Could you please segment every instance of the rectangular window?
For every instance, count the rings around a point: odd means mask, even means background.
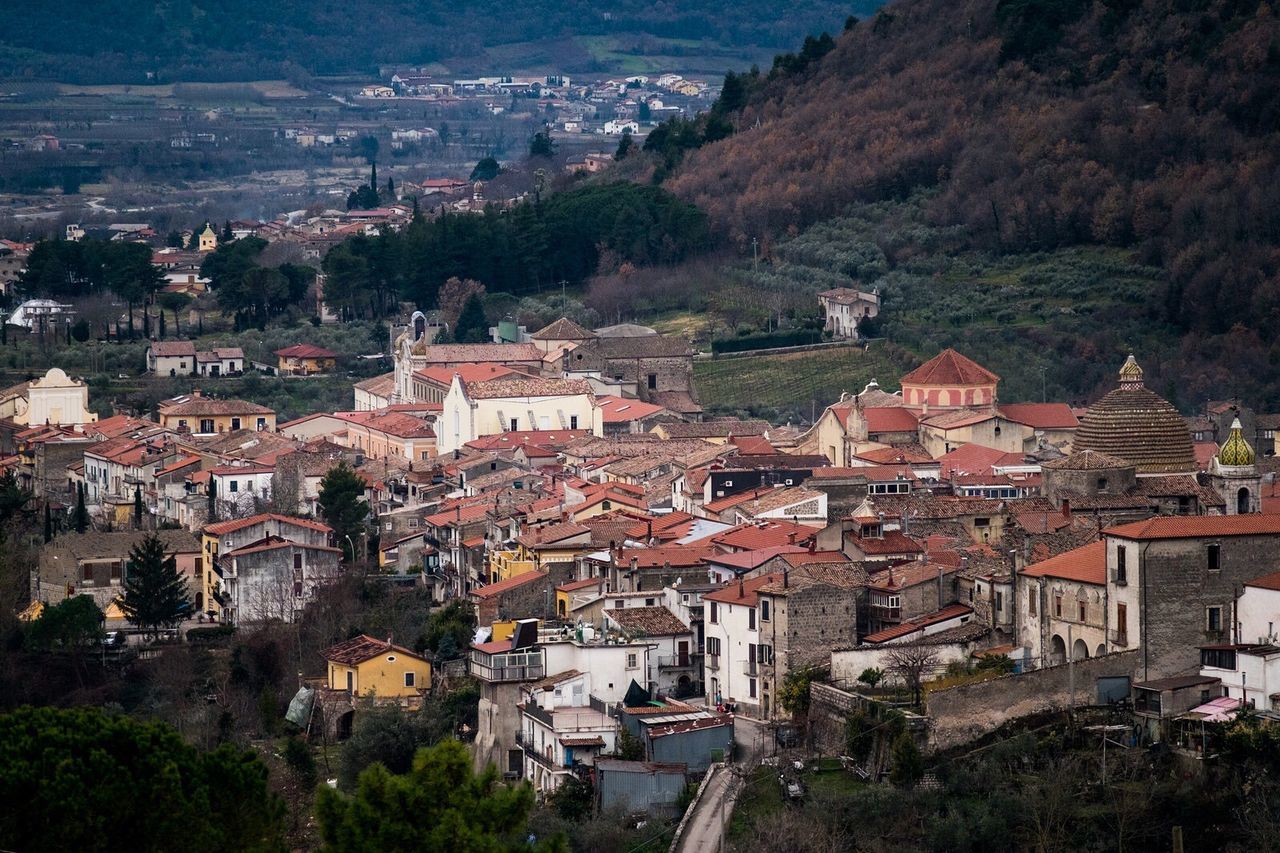
[[[1116,554],[1116,561],[1115,582],[1120,585],[1127,584],[1127,549],[1123,546],[1118,546]]]
[[[719,637],[707,637],[705,642],[706,644],[706,654],[719,656],[721,649],[721,643]]]
[[[256,424],[257,431],[265,431],[267,428],[267,422],[265,418],[259,417]]]
[[[770,621],[770,603],[767,599],[760,602],[760,621],[765,622]]]
[[[769,645],[760,645],[758,648],[758,654],[759,662],[764,665],[772,665],[774,661],[773,648]]]
[[[214,421],[211,419],[201,419],[200,424],[200,433],[211,433],[215,432]]]
[[[412,688],[416,686],[416,673],[412,672],[406,672],[404,675],[404,686]]]
[[[1037,616],[1038,604],[1038,595],[1036,589],[1030,589],[1028,596],[1028,613],[1032,616]]]
[[[1206,607],[1206,623],[1208,632],[1221,632],[1222,628],[1222,608],[1218,606]]]
[[[1078,601],[1078,621],[1085,622],[1087,618],[1087,604],[1083,601]]]
[[[1003,594],[1000,590],[995,593],[995,610],[1000,613],[1003,609]]]
[[[749,698],[756,698],[757,694],[757,678],[748,678],[749,686]]]
[[[241,429],[241,418],[237,417],[231,417],[231,428],[233,431],[237,431]]]
[[[1054,599],[1054,616],[1057,618],[1062,618],[1062,594],[1055,594]]]
[[[657,382],[657,373],[649,373],[647,377],[647,386],[649,390],[656,390]]]
[[[571,415],[569,419],[569,428],[572,430],[578,430],[578,415]]]
[[[294,566],[294,570],[301,570],[303,567],[303,555],[300,553],[295,553],[293,558]]]
[[[757,626],[756,611],[753,607],[748,610],[748,630],[755,630]]]
[[[518,431],[518,419],[512,417],[509,421],[509,430],[515,432],[513,431]]]
[[[239,485],[238,481],[233,480],[229,482],[230,488],[230,493],[236,493],[239,489]]]
[[[638,668],[638,657],[637,653],[627,653],[626,660],[626,667],[629,669],[634,669]]]
[[[1211,544],[1207,546],[1207,571],[1214,572],[1220,571],[1220,545],[1216,544]]]
[[[717,603],[711,602],[709,620],[712,624],[718,623],[719,612]]]

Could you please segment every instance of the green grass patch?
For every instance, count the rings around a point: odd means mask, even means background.
[[[873,378],[885,388],[895,388],[904,369],[889,359],[884,350],[873,344],[868,352],[859,346],[837,347],[791,353],[695,361],[694,376],[701,403],[710,411],[742,411],[755,414],[775,414],[783,419],[808,420],[840,396],[842,392],[857,393]]]

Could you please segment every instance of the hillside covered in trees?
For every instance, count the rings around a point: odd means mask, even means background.
[[[1013,272],[999,283],[1014,301],[1022,290],[1018,270],[1081,248],[1104,251],[1139,270],[1148,283],[1117,311],[1072,316],[1082,291],[1063,304],[1039,306],[1067,320],[1044,324],[1032,316],[1009,317],[1023,343],[1069,362],[1116,361],[1119,349],[1141,343],[1116,328],[1159,330],[1165,349],[1148,355],[1165,382],[1183,387],[1183,404],[1210,394],[1250,393],[1272,406],[1280,404],[1280,241],[1280,19],[1267,3],[1254,0],[979,0],[961,7],[935,0],[899,0],[803,61],[734,81],[731,123],[673,149],[669,141],[649,160],[664,185],[708,213],[713,229],[748,254],[752,238],[760,239],[766,258],[819,223],[847,216],[864,204],[911,205],[911,216],[877,215],[882,224],[864,231],[884,253],[889,277],[929,258],[1030,258],[1035,264],[1000,263]],[[931,283],[911,294],[913,301],[941,298],[966,282],[963,263],[926,266]],[[965,343],[965,326],[933,318],[931,344]],[[1079,285],[1107,297],[1108,276]],[[996,371],[1017,372],[1018,365],[996,363]],[[886,277],[877,265],[864,283]],[[889,307],[906,308],[889,289]]]
[[[576,37],[613,36],[679,39],[725,48],[776,48],[800,41],[809,31],[841,21],[852,12],[869,12],[879,3],[863,0],[852,7],[832,0],[801,0],[780,16],[768,2],[731,3],[715,0],[675,4],[626,1],[605,6],[584,2],[547,2],[447,4],[433,0],[282,0],[265,4],[248,0],[193,0],[186,2],[70,0],[62,4],[32,3],[8,17],[0,31],[0,76],[42,77],[78,83],[144,82],[146,72],[155,72],[163,83],[178,80],[247,80],[304,74],[370,73],[385,64],[425,64],[445,60],[452,67],[479,69],[468,57],[492,66],[485,49],[524,42],[530,49],[515,54],[531,62],[541,56],[555,61],[561,72],[578,73],[591,70]],[[510,73],[518,69],[489,67],[489,73]]]

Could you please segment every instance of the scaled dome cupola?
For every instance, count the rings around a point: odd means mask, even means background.
[[[1233,420],[1227,440],[1221,446],[1216,459],[1220,465],[1230,467],[1241,467],[1254,465],[1256,457],[1254,450],[1244,438],[1241,423],[1238,417]]]
[[[1131,353],[1119,372],[1119,386],[1092,405],[1083,418],[1073,440],[1073,451],[1089,450],[1120,458],[1134,465],[1138,474],[1190,473],[1197,469],[1189,431],[1184,420],[1170,403],[1144,386],[1142,369]]]

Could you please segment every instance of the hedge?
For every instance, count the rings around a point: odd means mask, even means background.
[[[711,347],[714,354],[807,345],[822,342],[822,331],[817,329],[801,329],[791,331],[742,336],[737,338],[719,339],[712,341]]]

